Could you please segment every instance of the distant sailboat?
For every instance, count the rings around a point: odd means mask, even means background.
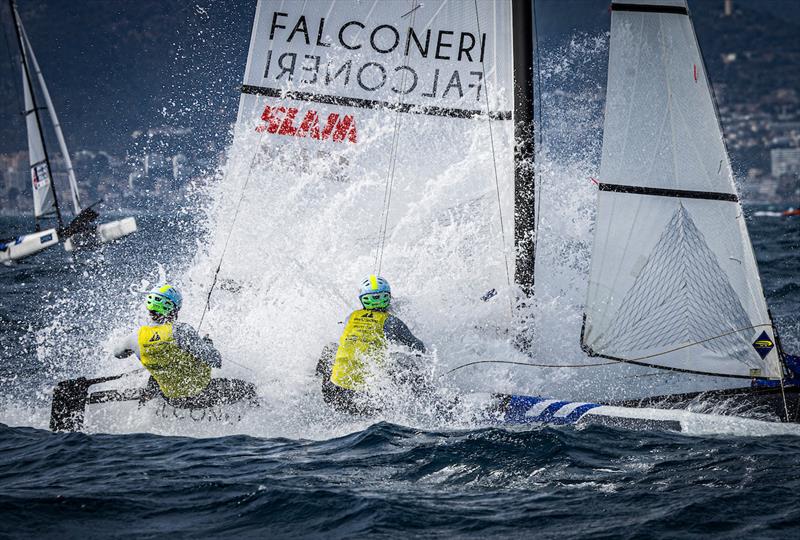
[[[61,241],[68,252],[80,247],[88,247],[116,240],[137,231],[137,225],[133,217],[106,223],[95,224],[99,214],[91,207],[82,207],[77,182],[71,160],[56,112],[40,68],[24,28],[12,0],[10,4],[20,50],[26,122],[34,207],[35,233],[21,236],[0,246],[0,262],[18,260],[37,253]],[[68,177],[75,218],[65,226],[53,180],[52,170],[43,132],[40,113],[43,109],[48,111],[65,164]],[[41,221],[56,218],[57,227],[41,231]],[[44,100],[44,107],[37,104],[33,72]]]

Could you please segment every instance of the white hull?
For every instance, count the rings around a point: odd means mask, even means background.
[[[249,405],[240,403],[216,406],[202,409],[178,409],[169,405],[162,399],[157,398],[141,405],[136,401],[112,402],[92,404],[87,404],[83,431],[91,433],[119,433],[144,432],[173,435],[202,436],[217,436],[221,434],[241,433],[247,427],[242,421],[246,414],[253,409]]]
[[[69,252],[73,251],[83,243],[109,243],[117,240],[136,232],[138,229],[136,221],[132,216],[124,219],[101,224],[99,224],[93,238],[77,239],[75,243],[71,237],[64,242],[64,249]]]
[[[0,262],[8,262],[21,259],[35,254],[53,245],[58,243],[59,238],[56,229],[49,229],[44,231],[29,234],[21,236],[9,244],[0,245]]]
[[[792,424],[758,420],[726,415],[698,413],[683,409],[668,409],[610,406],[591,403],[561,401],[547,398],[526,396],[499,396],[500,404],[490,408],[490,421],[496,424],[516,426],[537,425],[587,425],[596,424],[636,430],[663,430],[678,431],[692,435],[727,434],[767,435],[781,433],[798,433],[798,426]],[[488,400],[498,400],[498,395],[483,394],[484,407]]]

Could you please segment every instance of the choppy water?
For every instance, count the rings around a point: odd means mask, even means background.
[[[418,535],[428,537],[565,537],[650,538],[723,537],[792,538],[800,528],[800,436],[769,435],[690,436],[666,432],[625,431],[611,428],[453,429],[409,427],[386,422],[343,425],[324,430],[325,418],[316,410],[303,430],[274,418],[259,429],[244,427],[260,436],[181,437],[146,434],[54,434],[25,426],[26,409],[31,416],[28,424],[44,428],[47,399],[44,389],[50,381],[81,370],[60,354],[77,350],[72,344],[52,342],[44,329],[59,309],[72,309],[74,290],[88,290],[81,282],[106,283],[109,291],[142,276],[133,260],[169,260],[152,231],[106,250],[103,259],[74,267],[57,251],[16,267],[0,269],[4,405],[3,421],[19,427],[0,426],[0,537],[148,538],[168,534],[174,537],[329,537]],[[795,343],[799,219],[751,218],[750,227],[770,304],[785,334]],[[188,220],[139,217],[142,225],[160,224],[159,233],[197,230]],[[110,296],[106,302],[86,302],[101,320],[105,308],[118,317],[120,299],[95,287],[92,294]],[[62,341],[87,329],[53,329]],[[4,226],[23,226],[24,222],[4,220]],[[287,414],[278,407],[267,416]]]
[[[343,437],[321,441],[235,437],[200,439],[130,435],[56,435],[25,428],[0,428],[2,533],[16,537],[149,538],[168,534],[172,537],[396,537],[402,534],[429,537],[513,537],[684,538],[720,537],[795,538],[800,517],[796,494],[800,486],[800,437],[695,438],[665,433],[635,433],[604,428],[458,431],[445,432],[423,431],[382,423]]]

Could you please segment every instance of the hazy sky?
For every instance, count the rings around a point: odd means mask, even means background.
[[[131,131],[167,123],[199,127],[221,124],[234,118],[256,0],[18,0],[19,10],[43,70],[71,148],[111,149],[118,152],[129,144]],[[601,33],[609,28],[608,0],[537,0],[535,5],[539,35],[543,42],[561,40],[577,32]],[[17,52],[7,4],[3,1],[0,6],[5,38],[0,44],[0,152],[25,148],[25,136],[20,110],[21,76],[14,64]],[[773,13],[784,20],[800,23],[800,0],[748,0],[746,6]],[[689,3],[693,11],[710,10],[722,12],[723,0],[694,0]],[[745,5],[744,0],[734,0],[734,6]]]

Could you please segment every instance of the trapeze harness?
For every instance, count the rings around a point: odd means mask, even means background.
[[[369,362],[382,360],[382,353],[386,346],[386,337],[384,331],[384,323],[389,316],[389,312],[363,309],[352,313],[340,339],[338,348],[332,369],[330,381],[341,388],[357,391],[363,388],[365,381],[365,377],[369,371]]]
[[[138,342],[141,362],[158,384],[165,397],[170,398],[183,398],[196,396],[208,387],[211,380],[211,367],[206,363],[178,347],[174,339],[172,322],[166,324],[140,327],[138,334]]]

